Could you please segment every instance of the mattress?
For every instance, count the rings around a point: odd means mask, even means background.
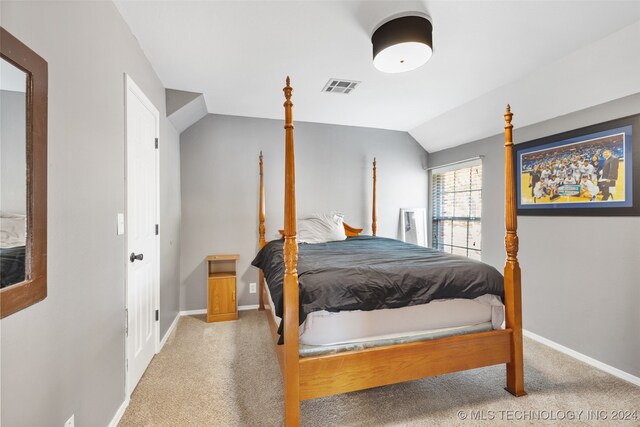
[[[366,311],[357,310],[336,312],[320,311],[310,313],[299,328],[300,344],[307,346],[333,346],[358,343],[404,339],[437,333],[438,336],[454,335],[460,328],[479,327],[483,330],[500,329],[504,321],[504,306],[499,297],[492,294],[486,294],[473,299],[439,299],[426,304],[397,308]],[[278,326],[282,319],[270,310]],[[268,285],[266,287],[271,306],[274,307]]]

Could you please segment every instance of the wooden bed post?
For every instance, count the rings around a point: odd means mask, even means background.
[[[260,151],[259,160],[260,179],[259,212],[259,248],[262,249],[266,245],[265,234],[265,198],[264,191],[263,168],[263,156],[262,151]],[[263,297],[264,289],[264,274],[261,268],[259,274],[259,310],[265,310]]]
[[[285,88],[283,89],[286,99],[284,104],[285,110],[285,194],[284,246],[283,250],[285,266],[283,298],[284,304],[283,320],[284,324],[284,376],[285,398],[285,426],[299,426],[300,422],[299,343],[299,298],[297,266],[298,247],[296,237],[295,170],[293,124],[290,79],[287,75]]]
[[[505,307],[506,315],[506,328],[512,330],[510,352],[510,361],[507,365],[506,390],[517,397],[526,395],[524,388],[523,361],[522,319],[521,306],[521,272],[517,257],[518,248],[515,173],[513,153],[512,128],[511,120],[513,115],[510,110],[510,106],[508,104],[504,115],[505,123],[505,168],[506,200],[505,215],[506,229],[505,244],[507,255],[507,259],[504,271]]]
[[[376,179],[377,179],[376,170],[376,159],[374,156],[373,165],[373,194],[372,217],[372,235],[376,237],[377,231],[377,207],[376,209],[377,202]]]

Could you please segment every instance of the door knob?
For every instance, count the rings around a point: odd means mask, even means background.
[[[142,253],[137,255],[136,254],[132,252],[130,255],[130,258],[129,258],[132,263],[136,260],[138,260],[142,261],[143,259],[143,255]]]

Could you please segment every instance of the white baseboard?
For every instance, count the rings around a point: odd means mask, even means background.
[[[594,367],[605,372],[638,386],[640,386],[640,378],[612,366],[606,364],[583,354],[543,337],[529,331],[523,329],[523,335],[549,347],[554,349]]]
[[[207,313],[207,310],[205,309],[199,309],[197,310],[192,310],[180,311],[179,314],[181,316],[198,315]]]
[[[119,408],[111,421],[108,425],[108,427],[117,427],[118,424],[122,418],[124,414],[126,409],[130,403],[130,399],[126,398],[125,400]]]
[[[169,337],[176,327],[180,317],[180,313],[177,313],[172,323],[165,334],[160,343],[158,352],[161,351]]]
[[[198,315],[207,313],[207,309],[200,309],[196,310],[192,310],[180,311],[179,314],[181,316]],[[244,305],[238,306],[238,310],[240,311],[253,310],[257,310],[259,307],[258,303],[254,305]]]

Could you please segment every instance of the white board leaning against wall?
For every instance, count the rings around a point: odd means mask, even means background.
[[[401,239],[405,242],[427,247],[428,245],[427,237],[426,208],[401,208],[400,212],[401,216]]]

